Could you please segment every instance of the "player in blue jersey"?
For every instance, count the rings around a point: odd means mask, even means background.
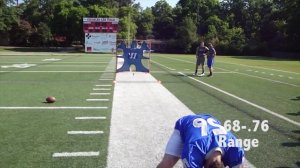
[[[229,141],[237,139],[232,133],[227,131],[221,124],[222,123],[210,115],[191,115],[185,116],[177,120],[174,131],[169,140],[166,149],[165,154],[162,160],[156,168],[172,168],[181,157],[183,163],[185,167],[190,168],[223,168],[227,166],[235,168],[243,168],[244,152],[243,148],[239,145],[235,146],[231,146],[227,144]]]
[[[213,43],[209,43],[208,48],[209,48],[207,58],[207,65],[209,69],[209,73],[210,72],[208,76],[208,77],[212,76],[213,67],[214,61],[215,55],[216,57],[216,52],[212,44]]]

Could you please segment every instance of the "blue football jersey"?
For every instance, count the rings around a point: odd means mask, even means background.
[[[205,114],[203,115],[191,115],[180,118],[176,123],[175,128],[180,131],[180,135],[184,146],[182,151],[181,158],[186,167],[191,168],[202,168],[204,164],[206,155],[213,149],[217,148],[222,150],[222,160],[225,166],[232,167],[241,164],[244,156],[244,151],[241,146],[237,147],[229,147],[220,143],[220,138],[223,138],[224,142],[228,142],[228,140],[232,139],[236,139],[234,135],[223,127],[220,121],[219,121],[210,115]]]

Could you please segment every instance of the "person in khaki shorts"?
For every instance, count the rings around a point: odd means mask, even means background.
[[[202,43],[201,41],[200,46],[197,47],[196,52],[196,57],[197,61],[196,62],[196,66],[194,75],[197,75],[198,71],[199,64],[200,66],[201,64],[202,72],[199,76],[204,76],[204,66],[205,58],[207,51],[209,51],[208,47],[205,46],[203,41]]]

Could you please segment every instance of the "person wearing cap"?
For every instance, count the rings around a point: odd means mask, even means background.
[[[174,130],[167,144],[164,156],[162,160],[158,165],[157,168],[172,168],[177,162],[180,158],[182,160],[184,167],[191,168],[223,168],[228,165],[231,168],[244,168],[243,163],[245,155],[243,148],[239,146],[226,145],[226,143],[220,143],[223,142],[228,142],[232,140],[236,140],[236,137],[230,132],[225,129],[217,119],[212,116],[207,114],[201,115],[191,115],[185,116],[177,120]]]

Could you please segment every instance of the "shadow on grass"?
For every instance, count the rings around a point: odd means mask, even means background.
[[[294,130],[291,132],[295,133],[300,134],[300,130]]]
[[[300,139],[298,139],[298,142],[286,142],[282,143],[283,146],[288,147],[299,147],[300,145]]]
[[[295,116],[299,116],[300,115],[300,111],[293,113],[286,113],[289,115]]]
[[[289,100],[299,101],[300,100],[300,96],[298,96],[296,97]]]

